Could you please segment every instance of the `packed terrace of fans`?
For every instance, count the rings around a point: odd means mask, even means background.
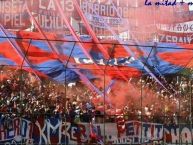
[[[187,77],[181,76],[173,76],[165,77],[166,81],[173,90],[171,91],[163,89],[155,80],[148,76],[146,76],[139,78],[131,78],[127,83],[120,80],[117,85],[123,84],[125,87],[122,94],[120,89],[118,93],[112,89],[108,95],[112,102],[109,104],[100,96],[90,91],[86,86],[81,83],[67,84],[59,84],[44,78],[40,81],[36,79],[33,75],[27,72],[19,70],[7,69],[6,72],[1,70],[0,95],[0,108],[1,122],[14,117],[24,117],[35,121],[38,116],[42,116],[46,117],[55,116],[60,117],[69,122],[89,122],[94,119],[96,123],[109,122],[114,122],[118,111],[124,115],[125,120],[135,120],[152,122],[170,124],[187,123],[191,121],[191,112],[192,108],[191,101],[191,81]],[[117,96],[120,101],[122,97],[124,103],[120,104],[116,104],[115,96]],[[96,83],[94,79],[92,83]],[[126,92],[130,90],[131,93]]]

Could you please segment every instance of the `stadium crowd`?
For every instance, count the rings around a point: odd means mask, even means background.
[[[192,121],[191,116],[192,109],[191,86],[191,81],[185,77],[172,77],[170,76],[165,78],[171,88],[170,90],[166,90],[161,87],[150,77],[136,78],[130,79],[129,83],[136,89],[139,88],[138,93],[140,90],[141,96],[136,99],[135,96],[127,99],[121,107],[117,108],[112,108],[117,104],[105,105],[105,102],[94,103],[93,99],[99,97],[88,89],[88,88],[80,83],[73,83],[65,85],[52,82],[46,79],[42,79],[42,81],[37,81],[34,76],[24,71],[22,72],[9,70],[5,72],[10,76],[1,78],[0,87],[0,116],[1,121],[13,118],[14,117],[24,117],[35,121],[36,117],[43,114],[44,117],[57,116],[61,117],[70,122],[89,122],[93,120],[98,123],[107,122],[115,122],[116,116],[116,112],[111,114],[112,110],[117,110],[121,111],[125,120],[135,120],[170,124],[170,123],[174,124]],[[102,107],[105,109],[98,109]]]

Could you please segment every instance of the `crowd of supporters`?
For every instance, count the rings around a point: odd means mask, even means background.
[[[38,80],[35,76],[23,71],[15,71],[9,70],[5,72],[10,77],[2,77],[0,84],[0,121],[17,117],[24,117],[32,120],[33,121],[40,115],[45,117],[56,116],[61,117],[69,122],[89,122],[93,120],[98,123],[107,122],[115,122],[118,110],[123,116],[125,120],[135,120],[168,124],[187,123],[191,123],[192,101],[191,95],[192,89],[192,84],[189,78],[181,76],[166,77],[164,78],[168,84],[165,86],[170,86],[167,90],[160,86],[153,78],[146,76],[142,78],[133,78],[129,80],[129,84],[128,91],[132,86],[138,93],[132,95],[125,92],[124,96],[127,98],[124,102],[122,106],[116,106],[115,102],[109,105],[107,102],[102,102],[94,103],[93,100],[102,97],[90,91],[87,86],[86,86],[81,83],[75,83],[59,84],[46,79]],[[108,95],[116,95],[121,98],[119,93],[115,94],[112,89]],[[120,80],[121,83],[124,83],[125,88],[127,83]],[[114,98],[110,96],[110,100]]]
[[[0,87],[0,108],[1,120],[8,119],[16,117],[24,117],[29,119],[34,120],[39,116],[49,117],[52,116],[57,116],[65,118],[67,121],[71,122],[76,121],[89,122],[95,114],[94,106],[89,98],[91,94],[90,94],[89,90],[84,87],[75,87],[73,88],[69,86],[65,86],[65,84],[59,84],[45,79],[39,80],[34,76],[30,75],[25,72],[15,71],[9,70],[5,73],[9,73],[9,77],[1,78]]]

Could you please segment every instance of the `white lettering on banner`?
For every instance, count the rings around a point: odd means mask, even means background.
[[[53,0],[50,0],[50,3],[48,5],[48,10],[54,10],[55,12],[56,8]]]
[[[8,1],[0,1],[0,16],[1,20],[0,20],[3,25],[7,26],[11,26],[12,28],[17,27],[23,27],[25,26],[24,19],[24,15],[23,11],[24,12],[26,8],[24,2],[26,1],[22,0],[12,0]]]
[[[111,17],[107,17],[103,16],[104,17],[99,17],[95,15],[87,14],[86,16],[92,24],[93,26],[102,28],[106,28],[104,24],[104,22],[111,26],[115,27],[116,26],[126,24],[128,20],[127,19],[123,19]]]
[[[0,128],[1,133],[0,138],[0,144],[19,144],[20,142],[24,142],[27,144],[64,144],[64,141],[67,145],[70,144],[77,144],[77,142],[84,144],[84,143],[88,143],[90,134],[90,124],[86,123],[72,124],[67,122],[63,122],[61,119],[55,118],[38,121],[34,124],[28,120],[24,119],[20,119],[16,118],[11,121],[10,120],[9,129],[5,129],[2,122]],[[127,121],[125,124],[126,131],[118,137],[117,123],[110,123],[100,124],[93,124],[94,128],[93,129],[96,136],[102,140],[106,140],[110,144],[133,144],[149,143],[153,144],[160,143],[167,141],[167,144],[176,144],[180,143],[187,144],[192,142],[192,131],[193,133],[192,127],[184,125],[177,126],[173,125],[164,126],[163,124],[152,123],[146,122],[132,121]],[[36,127],[33,129],[31,128]]]
[[[31,139],[32,137],[32,135],[33,125],[31,121],[24,119],[21,120],[24,122],[26,122],[26,129],[24,130],[24,134],[26,135],[24,135],[26,139]]]
[[[94,62],[97,64],[102,65],[117,66],[126,66],[130,64],[134,61],[136,60],[132,57],[126,57],[124,58],[119,58],[109,59],[109,61],[103,59],[99,59]],[[75,57],[74,59],[77,64],[94,64],[93,60],[88,58],[79,58]]]
[[[113,140],[113,142],[112,143],[116,145],[121,144],[131,144],[135,141],[132,140],[134,139],[130,137],[123,137]]]
[[[3,19],[3,23],[6,27],[6,25],[12,25],[14,27],[18,27],[25,26],[25,23],[23,21],[23,15],[21,14],[3,14],[5,15],[1,16],[2,21]]]
[[[133,142],[131,143],[134,144],[138,144],[142,141],[143,142],[149,142],[155,140],[161,140],[163,137],[163,126],[162,124],[148,123],[141,122],[135,121],[129,121],[125,123],[126,127],[126,136],[130,137]]]
[[[179,143],[179,128],[175,130],[173,128],[170,133],[171,133],[172,139],[172,143]]]
[[[185,127],[184,127],[181,132],[182,142],[185,143],[191,143],[191,137],[192,139],[191,135],[191,132],[189,128]]]
[[[13,124],[14,122],[13,127],[15,131],[14,132],[14,136],[19,136],[20,132],[20,119],[16,119],[12,121],[14,121]]]
[[[44,3],[42,2],[46,0],[39,0],[39,7],[40,9],[44,9],[45,11],[46,7],[42,4]]]
[[[193,39],[191,36],[186,36],[182,37],[180,36],[176,36],[164,34],[158,34],[158,35],[160,42],[164,42],[175,43],[186,43],[190,44]]]
[[[64,2],[66,2],[66,10],[69,11],[73,11],[74,10],[74,6],[72,0],[68,0]]]
[[[6,0],[4,1],[0,1],[0,13],[2,14],[6,14],[13,13],[11,14],[22,13],[24,11],[25,7],[24,5],[25,1],[23,0]]]
[[[67,30],[65,25],[63,21],[59,15],[57,11],[57,6],[56,8],[55,0],[36,0],[38,1],[31,0],[31,2],[27,0],[2,0],[4,1],[0,1],[0,22],[7,28],[15,29],[24,28],[29,28],[31,25],[30,21],[26,17],[30,18],[26,11],[25,3],[27,3],[33,14],[39,24],[40,24],[41,28],[47,31],[56,31],[61,33],[61,30],[65,31],[66,30]],[[117,13],[113,7],[113,6],[108,3],[102,3],[90,2],[86,0],[82,0],[80,4],[80,6],[91,25],[93,29],[97,34],[102,35],[106,34],[106,30],[103,22],[102,19],[110,26],[117,30],[118,30],[118,26],[123,26],[125,26],[120,29],[122,30],[122,28],[127,29],[125,25],[124,24],[128,22],[129,12],[130,12],[128,7],[127,6],[119,7],[121,6],[116,6],[117,9],[119,13],[123,19],[120,19],[117,15]],[[75,10],[74,5],[72,0],[61,0],[59,1],[60,3],[62,8],[67,15],[71,15],[74,10]],[[96,11],[102,18],[97,18],[97,17],[94,13]]]
[[[188,21],[188,22],[173,24],[157,24],[157,28],[160,30],[171,32],[180,33],[193,33],[193,21]]]
[[[51,124],[49,118],[47,121],[46,119],[47,131],[47,136],[48,144],[52,144],[51,143],[50,137],[51,131],[52,128],[52,132],[55,133],[56,133],[56,130],[59,129],[59,143],[60,145],[61,137],[62,124],[62,120],[58,120],[58,122],[56,126],[54,126]]]
[[[109,17],[118,17],[117,14],[116,10],[114,9],[113,5],[100,3],[94,2],[90,2],[86,0],[83,0],[81,3],[81,8],[85,14],[89,13],[90,14],[95,14],[96,11],[97,15]],[[116,6],[119,13],[122,18],[128,18],[129,8],[130,7],[124,7]]]
[[[48,10],[56,11],[56,6],[54,1],[56,0],[39,0],[39,8],[45,10],[50,11]],[[62,7],[64,11],[70,12],[74,11],[74,6],[72,0],[60,0],[61,7]]]
[[[126,24],[128,21],[128,19],[123,19],[112,17],[106,17],[104,16],[100,18],[95,15],[88,14],[86,15],[88,19],[92,24],[93,25],[96,27],[107,28],[104,26],[104,22],[111,26],[115,27],[116,26]]]
[[[50,16],[39,14],[34,14],[35,16],[35,18],[39,23],[41,27],[46,29],[53,30],[51,29],[57,30],[64,29],[66,28],[65,24],[61,19],[59,16]]]
[[[166,128],[164,128],[165,135],[166,134],[167,134],[171,136],[171,141],[169,142],[173,143],[177,143],[175,144],[182,142],[180,143],[185,143],[187,144],[192,142],[192,136],[191,129],[190,129],[186,127],[182,127],[181,130],[181,132],[179,128],[172,128],[169,130]],[[193,130],[192,131],[193,133]]]
[[[0,23],[4,25],[6,27],[4,28],[13,29],[25,29],[30,27],[31,26],[31,22],[29,20],[30,16],[27,13],[26,9],[26,5],[28,5],[30,9],[31,7],[31,12],[36,19],[37,21],[44,30],[49,31],[53,31],[53,30],[61,33],[61,30],[65,31],[66,29],[65,23],[63,21],[59,15],[57,11],[56,6],[54,0],[36,0],[38,1],[30,0],[31,1],[25,0],[2,0],[4,1],[0,1]],[[65,13],[70,14],[74,11],[74,6],[72,0],[60,0],[60,2],[61,6]]]
[[[71,124],[68,122],[63,122],[62,125],[62,130],[59,131],[60,134],[61,132],[61,137],[63,135],[64,136],[68,139],[70,139],[70,135],[68,131],[69,129],[70,131]],[[60,140],[59,142],[61,142]]]
[[[129,9],[128,7],[124,7],[116,6],[116,7],[121,18],[119,18],[117,12],[114,8],[113,5],[94,2],[91,2],[83,0],[81,3],[81,8],[83,11],[87,19],[90,23],[92,26],[92,27],[104,29],[106,28],[104,25],[104,20],[109,26],[113,27],[122,26],[127,23],[128,23],[128,17]],[[96,16],[99,15],[100,17]]]
[[[45,133],[46,125],[46,121],[44,121],[44,125],[43,128],[41,128],[40,123],[36,121],[36,123],[35,123],[38,128],[40,133],[39,134],[39,140],[40,138],[39,143],[40,145],[43,144],[42,137],[45,143],[46,145],[47,143],[47,138]]]
[[[75,134],[77,129],[77,127],[71,127],[71,136],[73,140],[76,140]]]
[[[24,3],[28,2],[28,0],[2,0],[4,1],[0,1],[0,13],[19,13],[23,12]],[[31,6],[33,6],[37,8],[35,9],[40,9],[50,11],[48,10],[55,11],[56,11],[56,6],[54,2],[54,0],[37,0],[38,4],[38,5],[34,5],[37,4],[37,3],[33,2],[33,0],[29,0],[32,2],[30,3],[31,2],[27,3]],[[72,0],[60,0],[60,2],[61,6],[64,11],[70,12],[74,11],[74,6]]]

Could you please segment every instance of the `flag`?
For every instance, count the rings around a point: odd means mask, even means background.
[[[66,81],[69,82],[80,80],[80,77],[75,70],[79,70],[83,74],[89,79],[93,79],[99,77],[100,75],[104,75],[104,69],[106,75],[116,79],[122,79],[122,76],[118,72],[118,70],[127,78],[140,76],[142,74],[147,74],[143,67],[147,65],[155,75],[161,75],[174,74],[180,71],[185,67],[191,67],[193,66],[191,60],[193,55],[192,50],[192,44],[186,45],[181,44],[177,43],[167,43],[161,42],[156,44],[148,43],[142,43],[140,47],[138,46],[129,46],[136,57],[132,57],[129,53],[125,51],[124,46],[118,43],[115,46],[109,42],[102,44],[107,51],[111,57],[108,60],[104,58],[101,52],[94,46],[96,45],[92,43],[92,39],[89,37],[81,37],[82,45],[86,51],[90,54],[91,58],[88,58],[78,43],[73,41],[72,36],[62,36],[63,41],[51,41],[52,45],[56,47],[56,51],[60,54],[57,54],[50,49],[47,41],[42,39],[41,35],[39,33],[31,32],[25,32],[21,31],[16,35],[22,38],[27,38],[15,41],[21,50],[22,54],[26,54],[25,60],[28,60],[30,66],[24,63],[23,68],[29,71],[32,70],[38,74],[42,74],[54,80],[62,83]],[[24,59],[12,45],[8,41],[6,38],[0,38],[0,64],[5,65],[18,66],[22,64]],[[47,33],[48,39],[56,39],[61,37],[52,34]],[[66,67],[67,61],[69,63],[72,68]],[[13,34],[9,35],[13,37],[17,37]],[[142,66],[140,62],[143,62],[144,65]],[[3,32],[1,35],[3,36]],[[185,64],[189,64],[188,66]]]

